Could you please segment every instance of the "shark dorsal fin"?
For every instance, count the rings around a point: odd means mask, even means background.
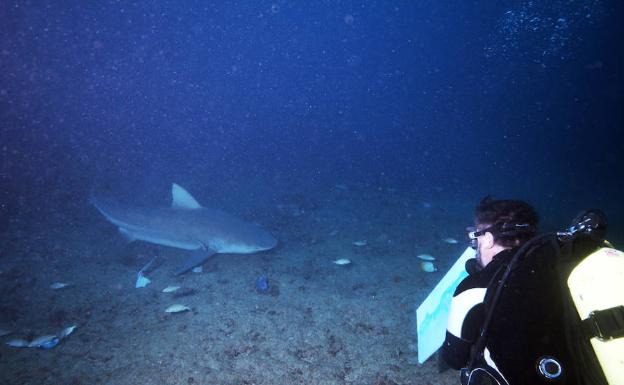
[[[183,188],[174,182],[172,185],[172,207],[180,209],[198,209],[202,206],[196,201],[194,197]]]

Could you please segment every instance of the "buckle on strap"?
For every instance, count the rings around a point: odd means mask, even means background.
[[[590,313],[588,318],[584,319],[581,324],[586,336],[590,338],[596,337],[599,341],[607,341],[616,338],[624,337],[624,305],[618,306],[607,309],[594,311]]]

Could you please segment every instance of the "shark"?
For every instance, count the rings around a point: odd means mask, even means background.
[[[93,196],[88,200],[107,220],[117,227],[122,235],[130,241],[139,240],[154,244],[191,251],[190,256],[176,271],[176,275],[180,275],[202,264],[215,254],[250,254],[272,249],[276,246],[278,240],[257,224],[245,221],[218,209],[204,207],[186,190],[174,182],[171,189],[172,201],[171,206],[157,207],[145,207],[120,204],[113,200]]]

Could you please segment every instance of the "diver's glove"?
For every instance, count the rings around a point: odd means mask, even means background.
[[[476,273],[483,269],[483,268],[476,258],[471,258],[466,261],[465,265],[465,269],[468,274],[471,275]]]

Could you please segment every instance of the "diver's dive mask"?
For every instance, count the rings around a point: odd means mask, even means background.
[[[468,231],[469,245],[472,249],[477,250],[478,250],[478,237],[483,235],[488,232],[491,232],[492,228],[493,227],[489,227],[484,229],[479,230],[475,227],[467,227],[466,230]]]
[[[473,274],[483,269],[483,265],[478,247],[478,238],[486,233],[486,232],[491,231],[492,227],[487,228],[479,230],[475,227],[467,227],[466,229],[468,233],[469,246],[476,251],[475,258],[471,258],[467,260],[465,265],[465,269],[469,274]]]
[[[466,271],[471,274],[480,270],[484,267],[484,265],[481,260],[480,252],[478,246],[478,237],[482,236],[489,232],[501,236],[507,236],[517,234],[517,233],[529,231],[531,228],[529,224],[514,224],[505,223],[491,226],[481,229],[472,226],[466,228],[469,241],[469,246],[476,251],[476,254],[474,260],[468,260],[465,267]]]
[[[480,230],[475,227],[467,227],[469,242],[470,247],[476,250],[478,249],[478,243],[477,238],[489,232],[501,236],[510,236],[510,235],[528,231],[530,231],[531,227],[530,225],[525,223],[521,224],[514,224],[504,223],[498,225],[490,226],[486,228]]]

